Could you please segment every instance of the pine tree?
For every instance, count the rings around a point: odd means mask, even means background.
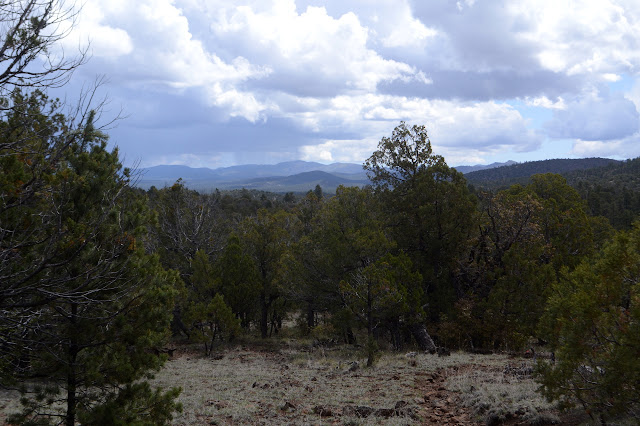
[[[573,271],[564,275],[554,286],[544,321],[551,345],[556,354],[556,364],[540,364],[539,378],[544,394],[551,399],[559,399],[567,405],[579,403],[592,415],[598,415],[602,424],[621,415],[629,416],[637,422],[640,417],[640,366],[638,355],[640,351],[640,224],[636,224],[630,232],[622,232],[594,258],[585,260]]]
[[[106,150],[107,136],[94,126],[95,113],[88,110],[83,121],[74,123],[55,111],[58,105],[36,90],[28,95],[14,93],[14,104],[25,106],[11,110],[0,124],[0,144],[3,175],[0,185],[0,221],[3,225],[0,276],[1,381],[3,385],[19,386],[24,394],[24,411],[12,419],[17,422],[61,422],[71,426],[77,422],[99,424],[105,404],[115,409],[120,403],[139,407],[137,421],[161,423],[168,421],[178,406],[172,402],[178,391],[153,391],[140,380],[161,366],[163,359],[153,353],[152,348],[160,346],[167,336],[177,275],[162,269],[157,258],[146,253],[142,243],[150,217],[145,202],[129,186],[129,172],[120,165],[117,151]],[[164,410],[150,409],[161,400],[167,404]],[[33,385],[32,378],[46,378],[42,386]]]

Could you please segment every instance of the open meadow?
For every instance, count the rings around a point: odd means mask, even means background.
[[[176,416],[174,423],[180,425],[203,424],[386,424],[394,425],[423,424],[453,425],[462,424],[554,424],[561,421],[557,410],[536,393],[537,384],[530,377],[534,362],[529,359],[504,355],[485,355],[457,352],[444,356],[412,352],[383,352],[374,367],[365,368],[365,355],[352,346],[306,346],[296,341],[281,340],[264,345],[240,345],[215,352],[211,357],[204,357],[195,347],[179,348],[154,380],[154,384],[162,387],[181,386],[183,390],[178,400],[183,404],[183,413]],[[585,418],[564,416],[563,424],[577,423]]]

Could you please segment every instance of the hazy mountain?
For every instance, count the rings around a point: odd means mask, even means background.
[[[297,161],[292,161],[288,162],[284,162],[273,165],[260,165],[256,164],[242,165],[212,169],[206,168],[191,168],[187,166],[173,165],[161,165],[148,168],[142,170],[145,179],[151,180],[173,178],[177,179],[181,177],[184,179],[207,179],[215,177],[233,179],[246,179],[275,176],[289,176],[301,173],[313,171],[323,171],[329,173],[358,174],[363,172],[362,165],[353,163],[335,163],[327,165],[315,162]]]
[[[319,184],[326,192],[334,192],[338,185],[353,186],[361,186],[370,183],[360,164],[346,163],[335,163],[327,165],[315,162],[291,161],[272,165],[242,165],[215,169],[190,167],[177,165],[161,165],[142,170],[136,186],[147,189],[152,186],[162,187],[171,185],[181,177],[187,187],[201,191],[211,191],[215,189],[256,189],[275,192],[306,192]],[[515,183],[525,183],[532,174],[549,172],[564,174],[572,171],[583,170],[619,163],[615,160],[600,158],[589,158],[587,159],[559,159],[518,163],[511,161],[504,163],[495,163],[487,165],[461,166],[455,168],[464,174],[469,183],[480,187],[495,188],[505,187]]]
[[[370,182],[366,179],[348,179],[329,173],[322,171],[310,171],[284,177],[272,177],[251,179],[242,182],[238,181],[229,184],[236,185],[241,183],[244,188],[270,191],[275,192],[305,192],[311,189],[314,189],[316,185],[320,185],[325,192],[333,193],[339,185],[350,186],[363,186]]]
[[[456,170],[464,174],[480,170],[490,169],[504,166],[508,166],[513,165],[518,163],[514,161],[510,160],[509,161],[500,163],[501,162],[495,162],[488,165],[471,165],[473,166],[464,165],[455,167]]]
[[[270,165],[242,165],[215,169],[203,168],[191,168],[187,166],[177,166],[163,165],[142,169],[137,186],[147,189],[152,186],[160,187],[169,186],[181,178],[187,187],[202,191],[210,191],[216,188],[221,189],[235,189],[239,188],[256,189],[278,192],[305,192],[320,184],[325,191],[332,192],[341,184],[348,186],[368,184],[368,180],[360,164],[346,163],[335,163],[327,165],[313,162],[297,161],[293,161]]]

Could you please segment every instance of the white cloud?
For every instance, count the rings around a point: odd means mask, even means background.
[[[82,12],[82,19],[74,30],[75,37],[82,37],[85,32],[90,30],[95,58],[127,55],[126,61],[119,62],[117,67],[110,69],[109,76],[113,79],[131,86],[142,84],[160,91],[200,88],[206,103],[228,111],[229,117],[241,116],[250,121],[259,120],[270,106],[262,102],[252,93],[244,91],[238,86],[247,80],[264,77],[270,73],[270,69],[253,65],[245,58],[237,56],[226,62],[214,52],[207,50],[202,41],[195,38],[191,32],[189,19],[172,0],[141,0],[134,3],[119,1],[103,0],[88,4]]]
[[[611,94],[592,93],[587,94],[583,97],[567,104],[565,109],[554,110],[554,116],[544,127],[550,137],[562,139],[566,138],[587,141],[614,140],[624,138],[637,132],[640,126],[640,116],[634,103],[619,93]]]
[[[599,75],[602,79],[610,81],[611,77],[623,71],[635,71],[640,64],[640,23],[638,19],[637,6],[614,0],[560,2],[553,0],[540,0],[532,2],[509,2],[508,6],[513,16],[527,21],[527,28],[519,35],[541,47],[538,55],[541,65],[554,71],[564,72],[570,75],[579,74]]]
[[[561,97],[554,101],[545,96],[536,97],[532,98],[526,97],[525,100],[525,104],[529,106],[540,107],[554,110],[555,109],[566,109],[567,106],[563,98]]]
[[[90,45],[90,49],[89,54],[95,57],[100,57],[114,59],[132,52],[134,48],[131,38],[125,29],[105,24],[103,22],[110,11],[102,9],[98,3],[88,3],[83,6],[73,29],[68,36],[64,39],[62,45],[65,50],[70,51],[86,45]],[[71,22],[67,20],[60,29],[71,30]],[[112,10],[117,10],[118,2],[114,1],[110,8]]]
[[[301,155],[301,159],[307,161],[338,162],[351,162],[360,163],[370,156],[376,148],[379,141],[371,139],[363,140],[327,140],[326,142],[316,145],[307,145],[300,147],[299,151]]]
[[[133,3],[123,0],[93,0],[86,4],[74,33],[65,43],[74,47],[87,37],[92,40],[93,57],[88,66],[110,77],[130,114],[162,116],[167,128],[177,123],[185,127],[165,136],[167,145],[180,133],[190,137],[180,142],[193,152],[214,152],[231,139],[237,150],[233,161],[252,160],[247,151],[273,159],[295,156],[326,161],[362,161],[401,120],[427,126],[435,148],[451,163],[476,163],[499,152],[528,152],[538,148],[544,137],[577,139],[574,152],[592,152],[623,148],[635,153],[632,140],[639,127],[640,83],[629,93],[608,95],[592,91],[614,83],[624,88],[628,79],[636,79],[640,65],[640,6],[631,0],[616,0],[560,2],[550,0],[426,2],[405,0],[353,1],[277,0],[140,0]],[[510,105],[506,101],[552,110],[555,118],[545,127],[546,137],[534,128],[540,120],[531,120]],[[230,122],[224,143],[209,128]],[[196,154],[173,160],[197,164]],[[189,148],[196,138],[200,148]]]
[[[453,155],[456,162],[477,160],[487,154],[507,149],[524,152],[536,149],[543,138],[528,128],[526,120],[510,105],[492,102],[472,103],[460,103],[453,101],[420,99],[383,95],[367,95],[363,96],[339,96],[323,105],[323,109],[315,111],[312,121],[300,116],[307,113],[293,113],[289,116],[299,122],[307,122],[315,129],[341,128],[346,132],[362,135],[362,140],[327,140],[317,145],[308,145],[299,149],[304,158],[320,157],[324,160],[360,162],[369,156],[383,136],[390,134],[392,129],[403,119],[410,124],[426,125],[433,145],[437,153],[446,156]]]
[[[640,157],[640,134],[637,133],[628,137],[619,140],[605,141],[593,141],[575,140],[573,143],[572,154],[581,157],[606,157],[611,158],[624,159]]]
[[[303,12],[299,12],[294,1],[274,1],[268,3],[261,10],[248,6],[220,8],[216,21],[211,24],[212,32],[229,42],[235,42],[238,48],[262,63],[279,75],[307,75],[311,79],[325,80],[331,85],[339,85],[341,92],[350,91],[373,92],[381,81],[414,78],[418,81],[428,82],[426,76],[418,70],[404,63],[384,58],[368,47],[370,31],[362,24],[355,12],[348,12],[336,18],[329,15],[324,7],[308,6]],[[430,32],[419,22],[413,19],[413,27],[420,30],[421,34]],[[297,90],[284,84],[283,90]]]
[[[381,41],[384,46],[390,48],[408,47],[413,49],[423,47],[429,40],[437,35],[436,29],[426,27],[422,22],[414,17],[409,5],[404,1],[398,1],[386,8],[384,17],[376,23],[380,31]]]

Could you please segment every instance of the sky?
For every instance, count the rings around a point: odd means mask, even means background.
[[[622,159],[640,157],[640,4],[637,0],[327,0],[87,0],[62,48],[67,52],[89,43],[90,60],[74,73],[67,97],[102,75],[109,81],[99,91],[110,99],[105,116],[123,111],[122,118],[109,131],[111,144],[118,147],[124,165],[146,167],[168,163],[213,168],[242,164],[270,164],[293,160],[361,163],[372,154],[381,138],[389,135],[401,121],[426,126],[435,153],[443,155],[450,166],[562,158],[606,157]]]

